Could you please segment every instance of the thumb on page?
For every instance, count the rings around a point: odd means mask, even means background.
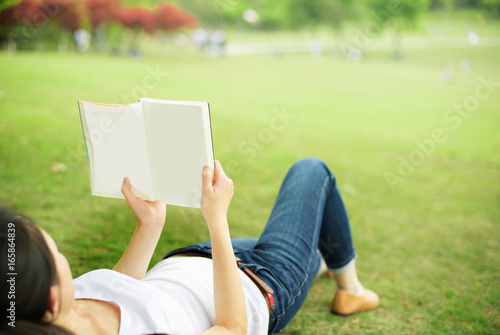
[[[127,201],[129,200],[131,196],[134,196],[131,189],[131,185],[130,181],[126,176],[123,181],[123,184],[121,189],[122,193]]]
[[[212,169],[208,164],[203,167],[202,176],[202,183],[203,193],[207,192],[211,192],[213,191],[212,180]]]

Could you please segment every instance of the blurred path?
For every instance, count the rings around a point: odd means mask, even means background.
[[[342,42],[339,44],[334,40],[320,40],[288,41],[247,43],[240,43],[228,44],[226,48],[226,56],[235,56],[257,54],[266,54],[297,53],[308,53],[317,51],[318,43],[321,47],[321,52],[326,52],[333,51],[338,48],[348,50],[351,48],[356,48],[364,50],[392,50],[392,41],[388,39],[371,39],[365,38],[361,43],[354,43]],[[483,47],[500,47],[500,37],[491,37],[487,38],[480,38],[474,46],[468,38],[403,38],[402,42],[404,50],[433,48],[460,48]]]

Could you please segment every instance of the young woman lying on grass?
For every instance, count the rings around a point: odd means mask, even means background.
[[[138,220],[138,225],[125,252],[113,270],[105,269],[94,270],[73,280],[68,263],[49,234],[39,228],[27,218],[12,215],[2,210],[0,220],[1,272],[1,310],[5,313],[10,307],[7,259],[12,247],[9,235],[15,233],[15,328],[8,325],[14,319],[2,317],[2,329],[13,334],[121,334],[250,334],[254,335],[279,333],[286,326],[297,312],[306,298],[314,276],[322,271],[320,266],[325,260],[329,271],[333,272],[338,287],[331,304],[331,313],[346,315],[376,307],[379,302],[377,295],[362,286],[358,279],[355,267],[356,253],[352,243],[347,214],[336,184],[336,180],[326,165],[318,159],[308,158],[294,164],[284,179],[268,222],[260,238],[243,238],[231,239],[226,215],[233,193],[233,183],[225,174],[220,164],[216,161],[214,173],[208,166],[203,168],[201,209],[207,223],[211,241],[172,251],[146,274],[147,268],[165,222],[166,204],[141,200],[133,195],[129,181],[125,178],[122,190],[128,204]]]

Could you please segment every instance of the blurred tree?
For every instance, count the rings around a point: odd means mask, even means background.
[[[453,1],[454,0],[430,0],[429,7],[432,10],[450,10],[452,9],[454,4]]]
[[[355,1],[351,0],[291,0],[286,3],[288,3],[288,11],[294,27],[298,27],[306,25],[311,25],[313,26],[326,23],[331,26],[336,30],[341,30],[345,21],[356,16],[354,8]]]
[[[459,8],[478,7],[478,6],[481,2],[481,0],[454,0],[454,6]]]
[[[159,4],[155,9],[150,9],[137,6],[127,7],[122,7],[115,10],[113,16],[114,20],[118,21],[126,28],[138,30],[143,29],[147,34],[152,34],[157,30],[162,30],[168,32],[173,32],[185,27],[189,28],[193,28],[196,26],[197,22],[196,16],[180,8],[177,4],[165,2]]]
[[[336,29],[340,29],[346,20],[350,18],[357,17],[359,13],[358,9],[362,6],[359,1],[349,0],[236,0],[216,0],[212,1],[200,0],[175,0],[179,5],[197,15],[201,25],[214,28],[229,24],[233,24],[241,28],[247,25],[243,19],[243,14],[246,9],[253,9],[259,14],[259,20],[253,27],[266,30],[281,29],[293,29],[305,26],[315,27],[321,25],[325,25],[332,26]]]
[[[13,50],[17,49],[17,44],[33,40],[39,35],[39,28],[47,22],[48,18],[47,16],[38,3],[33,0],[23,0],[0,12],[0,43],[3,45],[4,49]]]
[[[215,27],[220,26],[225,23],[227,23],[225,16],[225,12],[232,9],[234,6],[238,5],[241,0],[216,0],[212,1],[202,0],[177,0],[176,3],[182,8],[190,12],[195,13],[201,25],[207,27]]]
[[[124,27],[139,32],[142,28],[146,33],[151,34],[156,30],[156,26],[151,9],[135,6],[131,7],[121,7],[113,11],[112,19],[117,21]]]
[[[472,8],[483,9],[487,11],[492,14],[500,15],[500,0],[430,0],[430,9],[465,9]]]
[[[149,9],[137,6],[133,6],[131,7],[121,7],[113,11],[113,19],[132,32],[131,38],[128,42],[128,51],[136,53],[138,49],[138,39],[142,30],[151,35],[156,29],[156,24],[153,17],[152,11]]]
[[[196,16],[188,12],[183,10],[177,5],[173,3],[160,3],[154,10],[153,20],[154,20],[157,29],[163,30],[167,32],[172,32],[184,27],[191,28],[195,28],[197,25],[197,20]]]
[[[77,30],[80,26],[83,18],[81,13],[82,9],[78,2],[71,0],[57,0],[57,7],[54,12],[53,20],[57,22],[62,28],[68,31],[73,32]],[[54,0],[44,0],[42,4],[45,8],[54,4]]]
[[[92,43],[95,50],[100,51],[104,50],[107,42],[106,39],[106,27],[114,18],[115,13],[122,5],[122,0],[84,0],[85,6],[87,10],[87,15],[92,35]]]
[[[94,32],[107,23],[111,21],[116,10],[118,10],[121,6],[121,0],[85,0],[85,5],[87,9],[89,18],[91,31]]]
[[[40,6],[45,9],[45,11],[50,13],[51,19],[53,21],[60,27],[55,31],[59,31],[58,52],[67,52],[70,45],[74,45],[72,37],[74,32],[81,27],[83,17],[82,14],[84,5],[80,1],[74,0],[43,0]]]
[[[2,11],[4,9],[8,8],[12,6],[18,2],[20,1],[18,0],[0,0],[0,11]]]
[[[170,33],[178,30],[182,28],[194,28],[197,23],[196,16],[182,9],[175,3],[163,2],[153,9],[136,6],[128,7],[121,7],[114,10],[113,20],[120,23],[124,27],[128,29],[132,32],[132,36],[129,42],[129,48],[137,51],[139,44],[140,33],[143,31],[151,35],[157,31]]]
[[[273,30],[281,28],[290,28],[292,25],[292,20],[289,15],[289,5],[286,1],[278,0],[273,1],[266,1],[261,3],[255,8],[259,14],[259,25],[262,29],[269,30]],[[241,21],[241,15],[242,11],[239,14],[239,18]],[[248,9],[251,6],[247,6]]]
[[[500,0],[481,0],[480,3],[482,7],[498,17],[500,17]]]
[[[401,34],[403,30],[411,29],[416,27],[419,18],[422,13],[429,8],[429,0],[368,0],[367,3],[371,9],[371,13],[373,18],[369,34],[376,34],[381,32],[386,29],[392,29],[393,35],[393,55],[396,59],[402,56],[402,49]]]
[[[275,0],[271,1],[265,0],[222,0],[221,9],[222,15],[222,19],[235,23],[244,23],[242,17],[243,12],[247,9],[253,9],[258,13],[259,17],[258,22],[254,24],[254,27],[265,30],[286,29],[297,29],[306,26],[312,27],[325,26],[332,27],[337,30],[341,30],[345,22],[350,19],[358,17],[360,7],[359,2],[352,0]]]
[[[372,11],[372,14],[376,21],[382,26],[391,27],[399,31],[415,27],[419,17],[429,6],[429,0],[368,0],[367,3]]]
[[[171,3],[160,3],[154,10],[154,18],[158,32],[158,36],[162,42],[164,52],[168,52],[170,43],[169,42],[172,38],[172,32],[175,32],[182,28],[195,29],[198,25],[197,17],[193,14],[182,9],[177,4]]]
[[[38,25],[42,22],[37,21],[37,14],[40,10],[39,4],[33,0],[22,0],[9,8],[0,12],[0,25],[5,26],[24,25]]]
[[[116,43],[121,37],[121,25],[133,32],[132,45],[137,48],[137,39],[140,33],[144,32],[151,34],[158,30],[165,32],[172,32],[182,28],[194,28],[197,24],[197,16],[182,9],[177,4],[166,2],[159,3],[154,10],[140,6],[124,7],[121,0],[21,0],[21,1],[0,12],[0,42],[12,44],[21,40],[35,42],[35,37],[39,36],[40,28],[52,21],[44,30],[52,37],[57,30],[61,31],[58,48],[66,50],[71,40],[71,33],[84,26],[89,26],[93,36],[92,40],[95,50],[103,50],[106,45],[107,25],[113,25],[113,36]],[[40,38],[47,38],[47,33]]]

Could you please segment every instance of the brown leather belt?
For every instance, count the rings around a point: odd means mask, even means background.
[[[269,314],[270,319],[271,317],[271,310],[274,310],[276,307],[273,296],[274,290],[247,267],[244,266],[240,268],[254,283],[259,289],[263,295],[266,301],[268,308]],[[211,258],[210,255],[189,251],[185,252],[181,252],[176,254],[169,257],[185,256],[202,257],[207,258]],[[241,259],[235,256],[236,261],[238,265],[243,263]]]
[[[269,316],[271,319],[271,310],[275,310],[276,306],[274,301],[273,294],[274,293],[273,289],[247,267],[245,266],[240,268],[254,283],[260,290],[264,297],[266,301],[268,306]],[[242,260],[235,256],[238,265],[242,264]]]

